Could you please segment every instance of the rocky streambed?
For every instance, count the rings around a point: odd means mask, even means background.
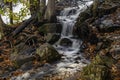
[[[83,50],[86,57],[87,58],[91,59],[91,63],[85,67],[84,67],[82,72],[80,73],[81,77],[80,80],[120,80],[120,76],[119,78],[120,72],[120,52],[119,48],[120,46],[119,42],[120,28],[120,8],[119,4],[120,2],[117,0],[113,1],[111,0],[111,2],[107,1],[99,3],[95,3],[93,4],[94,8],[91,8],[91,12],[93,12],[92,14],[88,14],[89,12],[89,10],[86,10],[86,12],[81,13],[81,15],[82,18],[77,19],[79,20],[77,24],[76,23],[77,28],[75,28],[76,33],[77,35],[78,33],[80,38],[85,41],[84,45],[87,45],[86,49]],[[86,35],[88,36],[86,37],[85,37],[79,34],[81,34]],[[86,17],[85,19],[84,15],[85,16],[87,15],[91,18]],[[96,8],[96,4],[98,5]],[[94,13],[97,12],[97,14]],[[88,33],[88,34],[86,33],[87,31]],[[81,31],[83,32],[78,32]],[[94,14],[96,15],[93,15]]]
[[[84,6],[78,6],[76,7],[75,5],[71,8],[68,7],[69,5],[66,6],[61,15],[59,13],[59,22],[57,23],[47,23],[43,25],[38,28],[31,25],[29,29],[27,28],[20,34],[16,37],[16,40],[10,40],[10,41],[6,39],[2,41],[1,40],[0,49],[1,49],[0,56],[0,79],[3,80],[120,80],[120,53],[120,18],[120,1],[118,0],[109,0],[103,1],[95,0],[95,1],[91,7]],[[84,12],[83,7],[87,8],[85,11]],[[75,12],[79,12],[80,10],[80,15]],[[63,31],[62,26],[64,26],[64,30]],[[13,42],[14,46],[10,43]],[[31,32],[27,32],[31,29]],[[83,68],[82,69],[83,66],[87,66]],[[84,2],[84,5],[86,1],[87,2],[86,0]],[[73,31],[73,35],[72,33],[71,31]],[[71,25],[76,24],[73,26]],[[59,6],[61,5],[60,3]]]

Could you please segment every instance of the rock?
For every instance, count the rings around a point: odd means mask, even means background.
[[[70,10],[67,16],[71,15],[76,14],[76,9],[71,9],[73,10]]]
[[[29,80],[30,76],[31,76],[29,72],[26,72],[18,76],[11,77],[10,80]]]
[[[120,31],[120,25],[114,23],[112,19],[104,19],[104,20],[100,22],[99,26],[97,26],[97,27],[100,33],[101,32],[112,32],[119,29]]]
[[[102,65],[90,65],[84,68],[81,76],[82,76],[82,80],[111,80],[110,74],[111,75],[109,70],[106,66]]]
[[[107,3],[103,1],[97,0],[95,0],[92,7],[92,11],[93,17],[102,17],[102,16],[110,14],[116,11],[117,7],[117,5],[113,3]]]
[[[104,65],[109,68],[111,68],[114,63],[115,65],[116,61],[112,56],[110,53],[105,54],[107,55],[97,55],[94,59],[92,63],[96,65]]]
[[[15,67],[18,68],[22,66],[22,65],[31,61],[34,61],[35,60],[35,56],[31,55],[27,55],[17,54],[11,54],[11,58],[10,56],[12,62],[13,62]]]
[[[59,34],[52,33],[48,33],[46,37],[47,42],[51,44],[53,44],[59,40],[61,36],[61,34],[57,33]]]
[[[53,44],[57,41],[59,40],[62,29],[62,25],[59,23],[49,23],[45,24],[39,28],[39,32],[45,35],[43,36],[45,37],[47,42],[51,44]]]
[[[84,68],[83,69],[82,74],[81,72],[82,80],[94,80],[92,79],[97,80],[112,80],[111,77],[111,73],[109,69],[113,67],[111,66],[116,63],[115,59],[113,59],[113,57],[107,54],[108,55],[103,56],[99,55],[97,55],[91,63],[92,64],[90,64]]]
[[[102,5],[98,8],[99,10],[99,14],[97,15],[101,16],[110,14],[116,11],[117,7],[117,5],[111,4],[109,2],[109,6],[108,4],[104,4]]]
[[[60,44],[61,46],[70,47],[72,46],[72,41],[71,40],[67,38],[63,38],[62,40],[61,38]]]
[[[34,67],[34,63],[31,61],[28,62],[24,64],[20,67],[21,70],[26,71],[32,69]]]
[[[11,54],[15,54],[24,55],[33,55],[36,49],[35,48],[35,47],[28,45],[24,44],[26,43],[21,42],[21,43],[17,45],[12,49]]]
[[[111,52],[113,57],[117,60],[120,59],[120,48],[113,48],[109,51]]]
[[[45,61],[44,60],[48,62],[50,62],[58,60],[61,58],[61,55],[56,51],[54,47],[53,47],[49,44],[45,43],[47,44],[44,44],[38,48],[37,47],[36,53],[40,58],[41,61]]]
[[[90,35],[90,30],[87,24],[88,23],[83,22],[85,23],[82,23],[78,25],[76,25],[73,31],[73,34],[78,36],[82,41],[84,41],[88,40],[88,39]]]
[[[113,24],[113,20],[105,20],[101,22],[103,24],[101,25],[107,26],[111,26]]]
[[[77,20],[76,26],[80,24],[81,23],[82,23],[86,20],[92,17],[91,11],[88,9],[83,12],[81,12]]]

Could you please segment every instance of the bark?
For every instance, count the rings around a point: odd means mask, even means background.
[[[46,4],[46,0],[40,0],[40,9],[41,19],[43,20],[45,12]]]
[[[38,15],[40,8],[40,1],[39,0],[35,1],[37,0],[30,0],[29,4],[30,2],[30,12],[32,17],[34,14]]]
[[[9,3],[10,13],[10,24],[13,24],[13,11],[12,2]]]
[[[1,17],[1,14],[0,16],[0,39],[2,39],[3,34],[4,36],[3,31],[4,26],[5,28],[5,23],[3,21]]]
[[[46,20],[49,22],[54,22],[56,20],[55,9],[55,0],[48,0],[48,4],[47,7],[44,18]]]

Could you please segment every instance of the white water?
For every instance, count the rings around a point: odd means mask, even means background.
[[[87,9],[87,6],[89,6],[94,2],[92,1],[88,0],[90,1],[85,1],[83,5],[83,2],[79,1],[78,3],[79,4],[75,6],[77,7],[71,7],[65,8],[62,12],[61,10],[60,16],[57,16],[58,20],[62,25],[63,27],[61,35],[61,39],[56,43],[54,47],[55,47],[60,54],[65,55],[62,57],[62,61],[61,61],[57,64],[57,68],[58,72],[59,72],[64,75],[65,72],[70,72],[71,74],[75,72],[80,71],[82,68],[83,67],[87,65],[83,63],[89,63],[89,61],[87,61],[84,57],[83,58],[81,54],[75,54],[78,53],[80,49],[81,41],[78,39],[73,38],[74,36],[72,34],[73,29],[75,22],[76,24],[76,19],[77,19],[80,13]],[[63,38],[67,38],[71,40],[73,42],[72,45],[73,46],[66,47],[59,45],[59,43]],[[75,59],[79,57],[81,59],[75,60]],[[76,12],[72,12],[73,9]],[[77,64],[76,62],[77,60]]]

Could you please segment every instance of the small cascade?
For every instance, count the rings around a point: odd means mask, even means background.
[[[57,50],[59,53],[63,55],[62,59],[63,60],[58,63],[57,64],[57,68],[56,68],[60,73],[63,72],[72,72],[76,71],[75,72],[82,69],[82,67],[86,65],[86,64],[83,63],[89,63],[89,61],[88,61],[83,57],[82,56],[79,52],[81,43],[83,43],[78,39],[76,38],[72,35],[74,24],[75,26],[76,20],[81,12],[82,12],[89,6],[92,4],[92,1],[88,0],[90,1],[85,1],[83,5],[83,2],[79,1],[77,1],[77,5],[73,7],[71,7],[65,8],[62,12],[61,10],[60,16],[57,16],[58,21],[62,24],[63,28],[61,33],[61,37],[60,39],[54,46]]]

